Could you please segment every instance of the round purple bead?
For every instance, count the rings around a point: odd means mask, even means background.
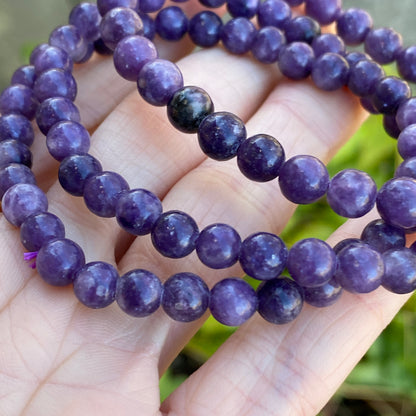
[[[164,6],[165,0],[140,0],[138,3],[138,10],[143,13],[150,13],[155,12],[159,10]]]
[[[41,102],[49,98],[56,97],[63,97],[73,101],[75,100],[77,92],[77,87],[74,78],[71,74],[60,69],[50,69],[39,75],[35,82],[33,91],[37,99]]]
[[[179,273],[170,277],[163,285],[162,306],[167,315],[176,321],[185,322],[189,322],[194,321],[202,317],[208,308],[210,294],[209,289],[203,280],[197,275],[190,273]]]
[[[129,8],[135,10],[136,10],[140,2],[137,0],[97,0],[97,6],[100,14],[103,16],[113,9],[116,8]]]
[[[277,235],[261,232],[248,236],[243,242],[241,246],[239,260],[244,272],[251,277],[260,280],[269,280],[278,277],[285,268],[288,254],[288,251],[283,241]]]
[[[278,61],[280,53],[286,43],[284,34],[278,29],[274,27],[268,26],[270,27],[264,27],[257,31],[254,41],[252,45],[251,51],[254,57],[260,62],[268,64],[273,63]]]
[[[266,0],[258,5],[257,14],[257,19],[260,27],[272,26],[276,28],[283,29],[285,28],[286,24],[290,21],[292,14],[291,10],[289,6],[285,1],[281,0]]]
[[[285,34],[288,44],[295,42],[303,42],[311,44],[314,39],[321,34],[321,29],[317,21],[307,16],[298,16],[290,20],[286,25],[285,30]]]
[[[0,142],[0,168],[4,167],[11,163],[16,163],[25,165],[31,168],[32,164],[32,154],[28,146],[16,140],[6,140]]]
[[[30,168],[22,164],[12,163],[0,169],[0,198],[2,198],[5,192],[14,185],[21,183],[31,184],[36,185],[36,180],[34,175]]]
[[[143,25],[143,36],[149,39],[149,40],[153,40],[155,36],[156,32],[154,20],[148,15],[144,13],[139,12],[139,16],[142,21]]]
[[[198,227],[195,221],[186,213],[179,211],[169,211],[162,214],[157,221],[154,226],[151,233],[152,242],[154,246],[163,256],[171,258],[181,258],[186,256],[194,250],[199,233]]]
[[[162,285],[158,277],[149,271],[141,269],[135,269],[125,274],[118,279],[116,289],[116,300],[120,308],[126,313],[131,316],[138,317],[145,317],[155,312],[160,307],[162,292]]]
[[[85,256],[80,246],[71,240],[67,239],[52,239],[42,246],[37,255],[36,262],[37,271],[44,281],[53,286],[65,286],[70,284],[74,281],[76,273],[85,265]]]
[[[314,39],[311,45],[314,51],[315,56],[318,57],[324,54],[329,52],[334,53],[340,55],[345,55],[345,45],[341,38],[334,34],[329,33],[325,33],[318,36]]]
[[[316,20],[322,25],[327,25],[335,21],[338,17],[341,11],[341,0],[305,0],[305,12],[310,16]]]
[[[35,69],[33,65],[26,65],[20,67],[16,69],[12,76],[11,80],[11,84],[21,84],[26,86],[30,88],[33,88],[34,82],[36,78]]]
[[[358,45],[362,43],[373,26],[373,21],[369,13],[361,9],[352,8],[347,10],[341,14],[337,21],[337,33],[342,37],[346,44],[351,45]]]
[[[283,75],[294,80],[299,80],[307,78],[310,75],[315,57],[311,46],[303,42],[293,42],[283,47],[279,56],[278,66]]]
[[[45,48],[36,55],[36,59],[34,61],[35,72],[37,77],[43,72],[50,69],[61,69],[65,71],[72,71],[73,67],[73,61],[65,50],[59,47],[55,46],[50,46]]]
[[[256,15],[259,4],[259,0],[227,0],[227,9],[231,16],[235,18],[238,17],[242,17],[250,19]]]
[[[370,30],[365,39],[365,50],[377,63],[384,64],[392,63],[397,57],[402,50],[402,36],[391,28],[379,28]]]
[[[416,46],[410,46],[401,52],[397,57],[397,67],[400,75],[405,79],[411,82],[416,82]]]
[[[409,177],[415,179],[416,179],[416,157],[412,157],[403,161],[397,168],[395,172],[395,177]]]
[[[46,43],[44,43],[36,46],[32,51],[29,59],[30,65],[34,65],[34,63],[39,53],[40,53],[47,48],[51,46],[50,45]]]
[[[230,52],[234,54],[243,54],[248,52],[251,48],[255,39],[256,33],[256,29],[253,23],[245,17],[238,17],[230,20],[222,26],[221,36],[221,40],[225,48]]]
[[[19,227],[30,215],[45,211],[48,209],[48,201],[44,192],[34,184],[16,184],[7,190],[3,196],[2,201],[2,210],[5,217],[12,225]]]
[[[100,261],[89,263],[82,267],[76,274],[74,281],[74,292],[79,301],[87,307],[95,309],[103,308],[111,304],[115,299],[117,281],[119,276],[117,270],[110,264]]]
[[[200,3],[205,6],[211,8],[217,8],[225,4],[226,0],[200,0]]]
[[[74,62],[80,62],[85,56],[87,52],[87,44],[85,40],[76,26],[70,25],[66,25],[58,27],[52,31],[49,37],[49,43],[51,46],[55,46],[62,49],[68,53],[68,54]]]
[[[294,320],[299,314],[303,306],[303,290],[297,283],[285,277],[280,277],[280,278],[267,281],[262,283],[257,289],[258,305],[258,313],[266,320],[274,324],[285,324]]]
[[[144,189],[135,189],[124,193],[118,199],[116,207],[116,216],[118,224],[125,230],[131,234],[136,235],[144,235],[150,233],[155,223],[162,213],[162,204],[156,195]]]
[[[155,25],[156,33],[163,39],[170,41],[177,41],[183,38],[187,32],[189,23],[187,17],[180,7],[174,6],[170,6],[161,10],[157,15],[155,21]]]
[[[94,51],[98,53],[99,55],[108,56],[112,55],[113,54],[113,50],[107,47],[101,37],[95,41],[94,42]]]
[[[292,7],[301,6],[299,5],[303,4],[304,0],[285,0],[287,4],[288,4]]]
[[[398,137],[398,141],[397,145],[399,154],[405,159],[411,158],[416,156],[416,124],[412,124],[404,128]]]
[[[97,5],[93,3],[84,2],[75,6],[71,11],[69,18],[69,24],[76,26],[81,34],[87,41],[92,42],[96,40],[100,37],[99,26],[101,18]]]
[[[353,51],[351,52],[346,52],[344,55],[345,59],[346,59],[350,66],[350,68],[358,62],[364,59],[369,60],[371,60],[371,58],[366,54],[362,52],[358,51]]]
[[[385,266],[385,272],[382,281],[382,286],[393,293],[400,294],[412,293],[416,288],[416,254],[408,248],[404,247],[403,248],[391,249],[382,254]]]
[[[384,115],[383,116],[383,127],[386,133],[391,137],[396,139],[400,136],[401,131],[397,125],[396,116],[395,114],[386,114]]]
[[[372,101],[371,97],[363,97],[359,99],[362,107],[371,114],[378,115],[376,114],[380,114],[378,110],[376,109],[375,108],[372,102]]]
[[[193,16],[189,22],[189,28],[188,32],[191,39],[195,45],[203,47],[211,47],[215,45],[219,42],[220,38],[221,29],[223,24],[221,19],[218,15],[213,12],[209,11],[203,11]]]
[[[38,104],[38,101],[32,89],[24,85],[17,84],[8,87],[1,93],[0,98],[0,112],[3,116],[7,114],[13,113],[20,114],[26,117],[30,120],[34,118]]]
[[[246,129],[242,120],[232,113],[224,112],[216,112],[205,117],[199,126],[198,131],[198,140],[202,151],[208,156],[213,159],[222,161],[231,159],[236,155],[239,147],[246,138]]]
[[[19,114],[8,114],[6,115],[0,116],[0,141],[11,140],[16,140],[28,146],[31,146],[34,140],[34,133],[33,128],[29,120],[25,117]]]
[[[368,96],[373,94],[376,88],[378,81],[385,76],[383,68],[378,64],[376,62],[365,59],[362,59],[355,64],[350,67],[349,77],[348,82],[348,87],[351,91],[351,92],[360,97]]]
[[[327,91],[333,91],[338,89],[347,84],[349,72],[349,66],[347,61],[342,56],[335,53],[325,53],[316,59],[313,65],[311,75],[313,81],[318,88]]]
[[[164,106],[168,104],[174,93],[183,87],[183,77],[181,71],[175,64],[163,59],[156,59],[145,64],[141,70],[137,81],[138,89],[141,96],[149,103],[156,106]]]
[[[363,244],[363,243],[360,239],[356,238],[348,238],[340,241],[333,247],[334,252],[337,254],[344,248],[351,245],[356,244]]]
[[[20,238],[23,245],[28,251],[32,252],[39,251],[47,242],[56,238],[63,239],[65,236],[65,227],[61,220],[55,215],[48,212],[41,212],[41,213],[29,216],[22,224],[20,230]]]
[[[406,240],[404,230],[387,223],[381,219],[377,219],[370,222],[363,230],[361,236],[361,240],[378,252],[382,253],[390,249],[401,248],[405,246]]]
[[[284,196],[290,201],[299,204],[308,204],[313,202],[325,195],[329,184],[329,174],[324,164],[318,159],[312,156],[304,155],[299,155],[291,158],[284,163],[280,170],[279,177],[279,182],[280,188]]]
[[[326,307],[331,305],[335,303],[339,298],[342,294],[343,290],[339,283],[335,279],[331,279],[330,281],[321,286],[317,287],[310,288],[306,287],[302,288],[305,302],[315,307]]]
[[[241,238],[235,229],[226,224],[213,224],[208,226],[200,232],[199,236],[196,242],[196,252],[201,262],[207,266],[214,269],[221,269],[230,267],[238,261],[241,244]]]
[[[237,326],[241,325],[249,319],[255,312],[257,308],[257,298],[256,293],[252,287],[243,280],[236,278],[228,278],[220,281],[211,289],[211,296],[209,306],[213,317],[222,324],[230,326]]]
[[[412,124],[416,124],[416,98],[411,98],[400,104],[396,114],[396,118],[397,124],[400,130],[404,130],[408,126]]]
[[[347,290],[354,293],[368,293],[376,289],[380,286],[384,271],[384,263],[381,254],[371,248],[366,244],[352,244],[341,250],[338,254],[338,268],[334,277],[342,287]]]
[[[327,192],[327,200],[332,209],[339,215],[349,218],[357,218],[363,216],[373,208],[377,194],[377,187],[373,179],[367,173],[353,169],[345,169],[334,176],[330,182]]]
[[[400,105],[408,99],[411,95],[411,90],[407,82],[399,78],[393,76],[389,76],[381,79],[377,82],[372,97],[372,102],[375,108],[382,114],[395,114]]]

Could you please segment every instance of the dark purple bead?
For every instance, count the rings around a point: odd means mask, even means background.
[[[137,9],[138,5],[140,2],[137,0],[97,0],[97,6],[100,14],[103,16],[108,12],[111,10],[115,8],[129,8],[135,10]]]
[[[354,244],[346,247],[338,253],[338,268],[334,277],[342,287],[347,290],[354,293],[368,293],[376,289],[380,286],[384,271],[384,263],[381,254],[371,248],[366,244]]]
[[[36,116],[36,121],[41,131],[45,136],[48,133],[52,126],[59,122],[64,121],[80,122],[80,114],[78,109],[71,100],[63,97],[48,98],[39,105]]]
[[[39,274],[48,284],[55,286],[65,286],[70,284],[74,281],[76,273],[85,265],[85,256],[80,246],[71,240],[67,239],[53,239],[42,246],[37,255],[36,262],[36,267]]]
[[[412,124],[416,124],[416,96],[415,98],[411,98],[402,103],[399,107],[397,111],[396,118],[397,124],[400,130],[404,130],[408,126]]]
[[[47,147],[52,157],[59,161],[63,160],[67,157],[77,154],[83,154],[88,152],[90,145],[90,137],[88,131],[79,123],[72,121],[61,121],[61,122],[54,124],[47,133],[46,140]]]
[[[162,285],[158,277],[149,271],[141,269],[135,269],[125,274],[118,279],[116,289],[116,300],[120,308],[126,313],[131,316],[138,317],[145,317],[156,311],[160,307],[162,292]]]
[[[278,66],[283,75],[294,80],[299,80],[307,78],[310,75],[315,57],[311,46],[303,42],[294,42],[283,47],[279,57]]]
[[[38,104],[38,101],[32,89],[24,85],[16,84],[4,89],[0,96],[0,113],[3,115],[14,113],[20,114],[26,117],[30,120],[34,118]]]
[[[11,163],[16,163],[25,165],[31,168],[32,164],[32,154],[28,146],[16,140],[6,140],[0,142],[0,168],[4,167]]]
[[[0,169],[0,198],[2,198],[5,192],[14,185],[20,183],[24,183],[36,185],[36,180],[34,175],[30,169],[25,165],[16,163],[12,163]]]
[[[207,7],[213,8],[217,8],[225,4],[226,0],[199,0],[199,2],[203,5]]]
[[[176,6],[169,6],[159,11],[155,19],[155,25],[156,33],[163,39],[170,41],[177,41],[184,37],[188,30],[189,21],[182,9]]]
[[[41,52],[50,47],[50,45],[46,43],[44,43],[36,46],[32,51],[30,55],[29,62],[30,60],[30,65],[34,65],[37,57]]]
[[[404,247],[386,251],[383,255],[383,258],[385,266],[385,272],[382,281],[382,286],[386,289],[397,294],[404,294],[413,292],[416,288],[416,254],[408,248]]]
[[[89,210],[98,216],[103,217],[114,217],[116,213],[116,206],[118,199],[122,193],[129,190],[129,187],[125,179],[115,172],[104,171],[90,176],[86,181],[84,187],[84,200]]]
[[[341,14],[337,21],[337,32],[343,39],[347,45],[358,45],[362,43],[373,26],[373,21],[369,13],[361,9],[352,8],[347,10]]]
[[[243,280],[236,278],[228,278],[220,281],[211,289],[210,308],[213,317],[222,324],[230,326],[237,326],[241,325],[245,322],[255,313],[257,306],[257,297],[253,288]]]
[[[401,131],[397,125],[396,116],[395,114],[386,114],[384,115],[383,116],[383,127],[386,133],[391,137],[396,139],[400,136]]]
[[[193,16],[189,22],[189,35],[193,43],[198,46],[205,47],[211,47],[215,45],[219,42],[220,38],[220,34],[223,24],[221,18],[216,14],[210,11],[203,11]]]
[[[245,273],[251,277],[260,280],[269,280],[278,277],[285,268],[288,254],[288,251],[283,241],[277,235],[263,232],[253,234],[246,238],[241,245],[239,261]]]
[[[337,254],[344,248],[350,245],[355,244],[361,244],[363,243],[360,239],[356,238],[348,238],[338,242],[333,248],[334,252]]]
[[[217,112],[209,115],[203,119],[198,129],[198,140],[202,151],[211,158],[217,160],[229,160],[235,156],[241,144],[246,138],[246,129],[242,120],[232,113],[224,112]]]
[[[92,156],[88,154],[83,155],[73,155],[63,160],[60,165],[58,175],[59,181],[62,187],[69,193],[75,196],[83,196],[84,192],[85,182],[91,176],[102,172],[102,168],[100,162]]]
[[[284,196],[290,201],[299,204],[308,204],[313,202],[325,195],[329,184],[329,174],[324,164],[318,159],[312,156],[304,155],[300,155],[291,158],[284,163],[280,170],[279,177],[279,182],[280,188]]]
[[[230,267],[238,261],[241,244],[241,238],[235,229],[226,224],[213,224],[208,226],[200,232],[199,236],[196,242],[196,252],[201,262],[207,266],[214,269],[221,269]]]
[[[38,53],[34,62],[36,76],[38,76],[43,72],[50,69],[61,69],[65,71],[72,71],[73,67],[73,61],[67,52],[59,47],[53,46],[49,46],[43,50]]]
[[[136,81],[143,66],[148,62],[152,61],[158,57],[158,53],[154,44],[146,38],[142,36],[129,36],[120,41],[115,49],[113,58],[115,67],[118,73],[124,78],[130,81]]]
[[[362,97],[361,99],[360,97],[360,102],[363,108],[371,114],[380,114],[378,110],[374,107],[371,97]]]
[[[377,187],[373,179],[365,172],[353,169],[345,169],[334,176],[330,182],[327,192],[327,200],[332,209],[339,215],[349,218],[357,218],[362,216],[369,212],[374,206],[377,194]]]
[[[115,299],[117,281],[119,276],[117,270],[111,264],[99,261],[89,263],[82,267],[76,274],[74,281],[74,292],[79,301],[86,306],[90,308],[97,309],[106,307],[112,303]]]
[[[138,14],[143,24],[143,36],[150,40],[153,40],[155,36],[156,32],[154,20],[148,15],[144,13],[140,12]]]
[[[231,16],[235,18],[238,17],[242,17],[250,19],[256,15],[259,4],[259,0],[227,0],[227,9]]]
[[[315,37],[319,36],[321,34],[321,30],[319,25],[317,21],[307,16],[297,16],[291,20],[287,23],[285,29],[285,33],[286,39],[289,44],[295,42],[303,42],[311,44]]]
[[[284,29],[286,25],[290,20],[292,16],[292,13],[290,8],[286,2],[282,0],[266,0],[259,4],[257,12],[257,19],[260,27],[272,26],[280,29]]]
[[[194,321],[203,316],[208,308],[210,294],[209,289],[203,280],[197,275],[190,273],[179,273],[170,277],[163,285],[162,306],[166,314],[174,320],[182,322],[189,322]]]
[[[203,120],[214,111],[214,106],[210,97],[206,91],[201,88],[193,86],[185,86],[174,93],[167,105],[167,111],[168,119],[175,128],[185,133],[197,133],[200,125]]]
[[[34,86],[34,93],[37,99],[41,102],[49,98],[58,97],[64,97],[74,102],[77,92],[77,87],[74,79],[71,74],[60,69],[51,69],[46,71],[45,71],[37,77]]]
[[[98,54],[106,56],[109,56],[113,54],[113,50],[107,47],[101,37],[95,41],[94,42],[94,49]]]
[[[361,240],[377,251],[381,253],[391,249],[404,247],[406,242],[405,234],[403,229],[396,227],[387,223],[381,219],[377,219],[370,222],[364,229],[361,235]]]
[[[399,106],[411,96],[411,90],[407,82],[399,78],[392,76],[388,76],[378,81],[372,96],[372,101],[375,108],[382,114],[395,114]]]
[[[80,62],[85,55],[87,51],[87,43],[76,26],[70,25],[66,25],[58,27],[52,31],[49,37],[49,44],[60,48],[67,52],[68,54],[74,62]]]
[[[30,216],[22,223],[20,231],[20,238],[23,245],[28,251],[33,252],[39,251],[47,242],[56,238],[60,238],[61,239],[65,237],[65,227],[61,220],[55,215],[48,212],[41,212],[41,213]]]
[[[195,221],[186,213],[179,211],[168,211],[161,215],[155,224],[151,234],[152,242],[154,246],[163,256],[171,258],[181,258],[186,256],[194,250],[199,233],[198,227]]]
[[[385,183],[378,192],[377,201],[377,208],[381,217],[388,223],[406,230],[410,230],[416,227],[416,218],[414,213],[416,205],[416,180],[409,178],[395,178]]]
[[[136,235],[144,235],[150,233],[155,223],[162,213],[162,204],[158,197],[151,192],[144,189],[135,189],[124,193],[118,199],[116,207],[116,216],[118,224],[125,230],[131,234]]]
[[[256,33],[256,29],[254,25],[251,21],[247,19],[242,17],[238,17],[230,20],[222,26],[221,36],[221,40],[225,48],[230,52],[234,54],[243,54],[248,52],[251,48],[255,39]]]
[[[48,201],[44,192],[34,184],[24,184],[20,183],[13,186],[6,191],[2,198],[2,210],[5,217],[11,224],[18,227],[31,215],[46,211],[48,208]]]
[[[402,50],[402,36],[391,28],[379,28],[370,30],[365,39],[365,51],[377,62],[381,64],[387,64],[394,61]]]
[[[269,181],[275,179],[279,174],[280,169],[285,159],[285,155],[284,150],[280,143],[273,137],[265,134],[259,134],[249,138],[242,143],[238,150],[237,157],[238,166],[241,172],[248,178],[254,181],[263,182]]]
[[[31,146],[34,140],[34,133],[33,128],[29,120],[25,117],[19,114],[9,114],[7,115],[0,116],[0,142],[6,140],[16,140],[28,146]]]
[[[397,145],[399,154],[404,158],[402,159],[407,159],[412,157],[416,157],[416,124],[411,124],[402,130],[399,136]]]
[[[344,55],[345,51],[345,45],[341,38],[334,34],[329,33],[325,33],[318,36],[314,39],[311,45],[314,51],[315,56],[318,57],[324,54],[329,52],[334,53],[340,55]]]
[[[338,89],[347,84],[349,72],[349,66],[347,61],[342,56],[335,53],[325,53],[316,59],[313,65],[311,75],[313,81],[318,88],[327,91],[333,91]]]
[[[287,4],[288,4],[292,7],[300,6],[304,1],[305,0],[285,0]]]
[[[138,10],[143,13],[147,14],[148,13],[156,12],[162,8],[165,2],[165,0],[140,0],[138,3]]]
[[[77,27],[79,31],[86,41],[92,42],[96,40],[100,37],[99,26],[101,18],[97,5],[93,3],[84,2],[75,6],[71,11],[69,18],[69,23]]]
[[[348,87],[351,91],[351,92],[360,97],[368,96],[373,94],[376,88],[378,81],[385,76],[385,72],[381,66],[375,62],[366,59],[362,59],[352,66],[350,68],[349,78],[348,83]]]
[[[17,69],[13,74],[11,80],[11,84],[21,84],[26,86],[30,88],[33,88],[34,82],[36,77],[34,65],[26,65],[26,66],[22,66]]]
[[[285,277],[280,277],[280,278],[267,281],[262,283],[257,289],[258,305],[258,312],[266,321],[276,324],[285,324],[294,320],[299,314],[303,306],[303,290],[297,283]]]
[[[287,263],[288,270],[293,279],[300,285],[304,287],[313,287],[320,286],[328,282],[333,276],[336,270],[337,264],[337,260],[334,250],[325,242],[315,238],[308,238],[299,241],[293,245],[289,252]]]
[[[331,279],[330,281],[323,285],[318,287],[308,288],[302,288],[305,302],[315,307],[326,307],[331,305],[335,303],[339,298],[342,294],[343,290],[339,283],[335,279]]]
[[[412,157],[403,161],[397,168],[395,172],[395,177],[409,177],[415,179],[416,179],[416,157]]]
[[[128,36],[137,35],[143,35],[143,23],[135,11],[129,8],[118,7],[110,10],[102,19],[100,25],[100,29],[101,37],[107,47],[113,50],[116,48],[118,42]]]
[[[138,90],[141,96],[149,103],[156,106],[162,106],[167,105],[174,93],[183,87],[183,77],[181,72],[177,66],[169,61],[161,59],[157,59],[144,65],[137,80]]]
[[[350,68],[358,62],[364,59],[369,60],[371,60],[371,58],[366,54],[362,52],[357,51],[353,51],[351,52],[346,52],[344,56],[350,66]]]
[[[397,57],[397,66],[400,76],[408,81],[412,82],[416,82],[416,46],[410,46],[401,52]]]
[[[339,16],[341,12],[341,0],[305,0],[305,12],[310,16],[316,20],[322,25],[327,25],[335,21]]]
[[[257,31],[256,36],[252,45],[251,51],[254,57],[260,62],[268,64],[272,63],[277,62],[281,51],[286,43],[284,34],[278,29],[274,27],[264,27]]]

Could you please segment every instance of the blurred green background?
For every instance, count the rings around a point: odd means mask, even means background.
[[[321,411],[321,416],[416,416],[416,342],[414,334],[416,327],[416,299],[412,298],[382,334],[325,408]],[[46,41],[49,33],[55,26],[66,23],[69,10],[79,1],[71,0],[36,0],[30,3],[26,0],[0,0],[0,90],[6,87],[15,68],[26,63],[31,49],[37,44]],[[381,116],[371,116],[354,137],[342,150],[329,165],[331,175],[346,167],[351,167],[364,170],[371,174],[379,186],[392,176],[395,168],[400,161],[395,150],[395,140],[387,136],[382,127]],[[161,395],[164,399],[187,377],[208,359],[234,330],[217,323],[211,318],[206,323],[190,342],[161,380]],[[404,34],[406,46],[416,42],[416,29],[415,20],[416,0],[402,0],[395,2],[388,0],[344,0],[344,7],[361,7],[371,11],[377,26],[392,26]],[[302,238],[312,236],[325,239],[332,231],[342,223],[342,219],[329,210],[324,200],[312,205],[298,208],[295,216],[284,231],[284,239],[289,245]],[[309,228],[305,236],[305,222]],[[393,74],[395,68],[388,68]]]

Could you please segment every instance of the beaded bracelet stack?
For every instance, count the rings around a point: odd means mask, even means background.
[[[356,293],[368,293],[381,285],[394,293],[408,293],[416,289],[416,256],[414,247],[405,248],[405,233],[416,230],[416,144],[416,102],[406,81],[416,82],[416,47],[403,48],[400,35],[390,28],[373,29],[371,17],[365,11],[357,9],[341,10],[340,0],[267,0],[261,3],[254,0],[229,0],[225,3],[232,18],[225,24],[212,10],[205,10],[188,19],[178,6],[163,7],[163,0],[97,0],[97,4],[81,3],[70,12],[69,25],[59,27],[51,33],[48,44],[38,45],[31,54],[30,65],[19,68],[12,76],[12,84],[0,96],[0,190],[3,214],[11,224],[20,228],[21,241],[27,250],[26,259],[36,259],[37,272],[47,282],[58,287],[73,284],[75,294],[82,303],[91,308],[103,308],[116,300],[121,309],[132,316],[145,317],[162,307],[172,319],[186,323],[200,318],[209,309],[218,322],[233,326],[241,325],[257,311],[269,322],[280,324],[291,322],[300,312],[304,301],[316,307],[329,306],[339,298],[343,289]],[[364,230],[360,239],[344,240],[332,248],[322,240],[312,238],[299,241],[289,251],[279,236],[260,231],[242,241],[237,231],[227,224],[213,224],[200,231],[192,217],[181,211],[164,212],[158,197],[146,189],[132,189],[119,174],[103,170],[99,161],[89,154],[90,138],[88,132],[80,123],[80,114],[73,102],[78,90],[71,73],[73,64],[87,61],[94,51],[113,55],[115,68],[124,79],[137,82],[138,91],[144,100],[155,106],[166,106],[168,118],[174,127],[185,133],[197,133],[201,150],[209,157],[219,161],[235,158],[242,174],[253,181],[264,182],[278,178],[281,192],[290,202],[307,205],[325,196],[335,213],[348,218],[362,217],[376,205],[382,219],[372,221]],[[398,140],[398,151],[405,160],[397,169],[395,176],[378,191],[372,178],[364,172],[352,169],[343,170],[330,179],[325,165],[314,156],[298,155],[286,160],[284,149],[275,138],[261,133],[248,138],[244,124],[235,114],[214,111],[214,106],[207,92],[195,86],[185,86],[180,69],[173,63],[160,58],[152,39],[155,34],[170,41],[180,40],[186,33],[198,47],[211,47],[220,42],[230,53],[243,54],[250,51],[261,63],[277,63],[281,73],[291,79],[298,80],[310,77],[318,88],[331,92],[346,85],[370,112],[383,114],[385,130]],[[120,277],[113,265],[99,261],[86,264],[83,252],[79,245],[65,237],[64,225],[48,208],[47,196],[37,186],[31,169],[32,159],[29,147],[35,138],[30,121],[35,117],[51,156],[60,162],[59,180],[63,188],[72,195],[82,196],[88,209],[100,217],[115,217],[120,226],[134,236],[150,234],[155,249],[167,258],[183,258],[195,250],[201,262],[212,269],[226,269],[239,261],[246,274],[262,282],[256,292],[245,280],[234,278],[222,279],[210,290],[199,276],[188,272],[175,274],[163,283],[149,270],[135,269]],[[386,77],[380,65],[397,61],[400,77]],[[338,35],[320,34],[320,27],[336,21]],[[307,16],[292,17],[290,8],[304,3]],[[346,52],[345,44],[356,45],[364,42],[366,53]],[[208,9],[224,5],[224,0],[199,0]],[[280,276],[286,266],[291,278]],[[257,17],[258,28],[250,21]],[[156,13],[154,21],[147,13]]]

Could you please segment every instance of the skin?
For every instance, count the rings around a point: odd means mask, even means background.
[[[0,392],[0,415],[16,416],[85,415],[167,415],[171,416],[246,415],[316,415],[370,346],[408,298],[388,293],[383,288],[364,296],[345,293],[335,305],[321,310],[306,305],[300,316],[290,324],[279,326],[268,323],[256,314],[236,331],[209,360],[161,404],[159,398],[158,379],[204,321],[185,324],[173,322],[160,310],[148,318],[136,319],[123,314],[115,304],[102,310],[90,310],[79,304],[70,288],[50,287],[22,261],[23,248],[19,240],[19,232],[1,216],[0,221]],[[80,91],[77,100],[83,122],[92,133],[91,153],[101,161],[105,170],[113,170],[123,175],[132,187],[150,189],[162,199],[164,210],[180,209],[192,215],[201,229],[214,222],[224,222],[236,227],[243,239],[257,230],[280,233],[296,207],[281,196],[276,182],[262,184],[252,183],[240,174],[234,160],[219,163],[203,157],[194,136],[181,134],[169,125],[164,108],[153,108],[139,97],[133,83],[122,80],[114,71],[111,59],[97,57],[75,71]],[[281,77],[275,67],[258,64],[248,57],[231,56],[218,47],[189,55],[189,43],[180,42],[179,52],[171,52],[171,45],[161,44],[161,55],[177,61],[184,75],[185,85],[197,85],[209,91],[218,111],[226,110],[239,115],[246,123],[249,135],[264,133],[275,136],[283,145],[288,157],[298,154],[311,154],[326,162],[366,118],[356,99],[346,90],[329,93],[319,91],[308,81],[295,83]],[[163,280],[180,271],[191,271],[202,276],[211,288],[220,278],[243,275],[237,266],[225,271],[213,271],[200,264],[194,253],[182,260],[165,259],[154,250],[148,236],[135,239],[122,232],[114,220],[97,218],[86,209],[82,200],[65,194],[56,181],[58,164],[47,154],[44,138],[38,133],[33,149],[35,171],[40,187],[47,190],[51,210],[65,222],[67,236],[82,245],[88,261],[101,260],[114,264],[121,274],[138,267],[151,270]],[[359,236],[364,225],[377,216],[373,211],[361,219],[348,221],[329,238],[328,243],[332,245],[344,238]]]

